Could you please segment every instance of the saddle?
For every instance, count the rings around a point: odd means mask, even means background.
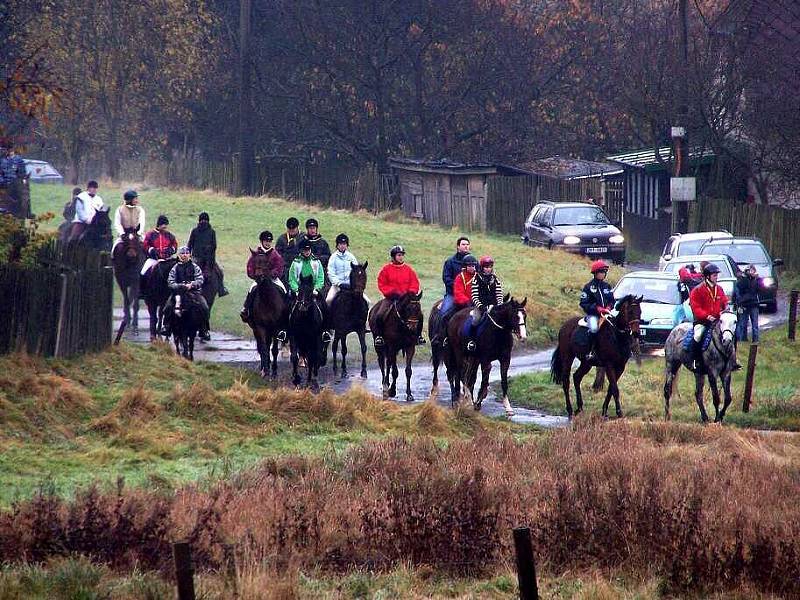
[[[471,335],[477,338],[485,331],[489,321],[485,312],[484,312],[477,324],[473,327],[471,317],[465,320],[462,326],[461,334],[463,338],[469,337]]]
[[[691,352],[694,343],[693,334],[693,328],[690,328],[687,332],[683,339],[683,347],[686,352]],[[709,348],[712,340],[712,326],[707,326],[702,342],[702,350],[705,351]]]

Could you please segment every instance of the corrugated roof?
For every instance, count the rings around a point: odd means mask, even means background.
[[[389,159],[390,166],[397,168],[421,172],[425,172],[449,174],[489,174],[512,175],[521,175],[528,174],[525,170],[512,166],[495,163],[464,163],[446,159],[422,159],[394,157]]]
[[[564,179],[573,179],[597,177],[622,173],[623,171],[618,164],[607,162],[592,161],[578,158],[556,156],[530,161],[517,165],[522,169],[529,171],[533,174],[544,175]]]
[[[607,157],[607,160],[629,166],[641,168],[645,168],[657,165],[658,167],[662,166],[657,158],[655,149],[647,149],[628,152]],[[705,148],[695,148],[689,150],[689,161],[694,163],[707,159],[711,159],[715,156],[712,150]],[[664,163],[670,163],[672,159],[670,147],[662,147],[658,149],[658,155]]]

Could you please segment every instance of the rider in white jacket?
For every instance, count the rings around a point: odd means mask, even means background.
[[[346,234],[340,233],[336,239],[336,250],[330,257],[327,269],[327,273],[331,286],[326,298],[326,303],[330,307],[334,299],[341,289],[347,289],[350,284],[350,275],[353,264],[358,264],[358,260],[349,249],[349,239]],[[369,303],[370,302],[365,293],[364,298]]]

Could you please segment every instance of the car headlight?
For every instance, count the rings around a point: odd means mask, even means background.
[[[649,325],[654,326],[674,326],[673,319],[669,318],[654,318],[650,321]]]
[[[614,235],[609,238],[609,242],[613,244],[622,244],[624,241],[624,237],[621,235]]]
[[[766,287],[770,287],[775,285],[775,279],[771,277],[766,277],[762,279],[763,285]]]
[[[570,235],[569,235],[564,237],[563,243],[567,245],[573,245],[580,244],[581,240],[578,236]]]

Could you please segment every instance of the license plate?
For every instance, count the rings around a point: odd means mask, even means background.
[[[587,254],[588,253],[605,253],[609,250],[608,249],[607,247],[590,247],[586,249]]]

